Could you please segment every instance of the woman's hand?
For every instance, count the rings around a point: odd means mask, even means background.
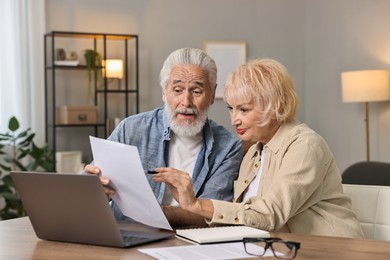
[[[198,202],[194,194],[192,184],[192,180],[189,174],[185,172],[180,171],[174,168],[156,168],[155,170],[157,173],[153,175],[152,180],[156,182],[164,182],[170,189],[172,194],[175,199],[179,204],[181,208],[196,213],[198,206]]]

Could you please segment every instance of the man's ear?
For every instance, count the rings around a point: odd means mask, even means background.
[[[166,100],[166,96],[164,88],[162,88],[162,100],[165,104]]]
[[[214,90],[213,92],[212,90],[212,95],[210,101],[210,105],[214,104],[215,98],[215,96],[217,85],[216,83]]]

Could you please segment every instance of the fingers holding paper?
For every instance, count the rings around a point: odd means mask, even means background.
[[[110,179],[107,177],[102,175],[101,169],[97,166],[92,164],[89,164],[85,166],[85,170],[84,168],[86,174],[91,174],[99,176],[100,181],[102,184],[105,192],[109,197],[115,194],[115,190],[112,188]]]

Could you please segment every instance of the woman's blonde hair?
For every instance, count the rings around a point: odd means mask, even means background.
[[[229,101],[237,98],[246,100],[246,102],[255,104],[255,108],[260,114],[259,125],[263,126],[274,120],[280,123],[290,122],[294,121],[299,101],[290,75],[285,67],[280,63],[271,59],[256,59],[240,66],[228,77],[224,87],[224,98],[225,102],[229,103]]]

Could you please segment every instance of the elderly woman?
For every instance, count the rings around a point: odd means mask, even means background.
[[[239,67],[228,77],[224,91],[224,98],[230,111],[231,123],[235,126],[237,134],[243,141],[254,143],[247,152],[242,162],[238,179],[234,182],[234,197],[233,202],[199,199],[194,196],[190,177],[171,168],[158,168],[153,180],[157,182],[165,182],[169,187],[182,208],[188,211],[202,216],[212,224],[230,224],[245,225],[269,231],[291,232],[321,235],[363,238],[361,227],[351,207],[351,199],[343,193],[340,174],[333,156],[325,140],[305,124],[298,122],[295,118],[298,100],[291,77],[283,65],[273,59],[257,59]]]

